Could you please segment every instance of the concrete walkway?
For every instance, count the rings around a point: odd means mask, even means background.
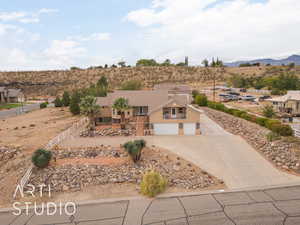
[[[300,224],[300,186],[286,186],[282,187],[254,189],[220,193],[216,191],[203,193],[196,193],[192,195],[188,195],[162,196],[156,199],[148,199],[140,197],[128,199],[123,199],[99,201],[77,204],[76,213],[71,216],[66,214],[64,210],[60,213],[58,209],[54,215],[50,216],[45,213],[38,215],[31,208],[27,214],[24,210],[20,216],[14,216],[12,213],[17,211],[5,210],[0,211],[0,224],[5,225],[105,225],[203,225],[293,225]]]
[[[202,136],[151,136],[143,137],[150,146],[153,145],[167,149],[200,167],[215,176],[223,180],[229,188],[239,188],[286,184],[296,182],[300,182],[300,177],[288,174],[281,171],[276,168],[254,149],[242,138],[238,136],[230,134],[213,121],[203,114],[201,116],[201,124]],[[100,138],[77,138],[63,143],[64,147],[87,146],[98,146],[102,144],[114,146],[118,146],[134,138],[122,137],[102,137]]]

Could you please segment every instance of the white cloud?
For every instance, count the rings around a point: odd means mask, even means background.
[[[76,63],[76,59],[83,57],[86,53],[86,49],[79,44],[78,42],[67,40],[53,40],[49,48],[46,49],[43,53],[43,55],[48,62],[49,65],[54,66],[63,67],[67,67],[75,63]]]
[[[296,28],[300,26],[300,17],[296,16],[300,11],[300,0],[269,0],[263,3],[259,3],[248,0],[234,0],[228,1],[206,0],[152,0],[152,4],[149,8],[145,8],[129,12],[125,19],[135,24],[140,27],[142,35],[138,38],[138,44],[135,48],[139,48],[141,57],[155,57],[158,59],[170,58],[174,60],[180,60],[187,54],[195,63],[199,64],[204,57],[219,56],[226,60],[231,60],[243,58],[249,58],[269,56],[276,56],[285,54],[300,53],[300,30]]]
[[[110,40],[111,38],[111,34],[109,33],[93,33],[93,34],[85,36],[83,35],[72,36],[68,37],[69,40],[73,40],[82,42],[87,41],[101,41]]]
[[[59,11],[56,9],[50,9],[45,8],[41,9],[36,12],[0,12],[0,21],[6,22],[10,22],[29,23],[39,23],[40,21],[40,16],[44,14],[56,13]]]

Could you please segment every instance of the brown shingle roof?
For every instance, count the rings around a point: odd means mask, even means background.
[[[141,91],[126,91],[118,90],[112,93],[109,93],[107,97],[98,97],[97,99],[97,103],[101,106],[111,106],[113,105],[115,100],[121,97],[128,99],[128,102],[130,106],[148,106],[150,111],[168,101],[168,92],[167,90]]]

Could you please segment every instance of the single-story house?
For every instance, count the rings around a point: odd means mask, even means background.
[[[0,87],[0,103],[12,103],[23,102],[25,98],[23,92],[19,89],[11,89],[4,87]]]
[[[137,131],[137,135],[142,136],[146,134],[159,135],[196,135],[200,134],[200,112],[190,104],[191,100],[189,95],[180,94],[178,95],[174,94],[170,95],[168,90],[134,91],[123,91],[119,90],[112,93],[110,93],[105,97],[98,97],[97,102],[100,106],[100,112],[96,117],[96,124],[117,124],[121,123],[121,113],[116,110],[112,107],[116,99],[121,98],[121,97],[127,99],[130,107],[125,113],[125,120],[129,123],[134,125]]]
[[[286,95],[266,100],[267,101],[271,102],[273,106],[275,111],[279,113],[284,113],[289,114],[293,116],[297,116],[300,115],[300,91],[288,91]]]

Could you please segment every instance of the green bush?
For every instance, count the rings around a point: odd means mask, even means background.
[[[123,82],[121,86],[121,90],[141,90],[143,86],[142,82],[138,80],[131,80]]]
[[[48,166],[52,157],[52,153],[51,152],[44,149],[37,149],[33,154],[32,158],[32,162],[36,167],[40,168],[44,168]]]
[[[198,94],[195,98],[195,104],[197,104],[199,106],[207,106],[208,102],[207,96],[203,94]]]
[[[284,136],[293,136],[293,132],[292,128],[288,125],[283,124],[279,121],[277,120],[259,117],[252,115],[248,114],[247,112],[236,109],[231,109],[227,108],[224,104],[209,101],[208,103],[208,107],[217,110],[222,111],[224,112],[243,119],[256,123],[267,128],[273,132],[279,135]]]
[[[281,124],[282,123],[277,123],[273,125],[272,124],[271,131],[274,131],[272,132],[276,133],[282,136],[293,136],[294,133],[292,129],[289,125]]]
[[[260,117],[256,117],[256,123],[260,125],[261,126],[266,127],[266,124],[268,120],[267,118]]]
[[[264,106],[262,110],[263,114],[265,117],[270,118],[274,117],[276,114],[274,110],[273,106],[269,105],[265,105],[267,106]]]
[[[49,105],[45,102],[40,104],[40,109],[47,108],[47,105]]]
[[[144,174],[141,184],[141,193],[149,197],[154,197],[160,193],[164,192],[167,186],[167,180],[160,175],[159,173],[153,170]]]
[[[277,140],[281,139],[280,138],[280,135],[276,133],[273,132],[269,132],[266,136],[267,140],[270,142]]]
[[[63,105],[63,104],[62,100],[58,97],[56,97],[56,100],[55,98],[54,103],[55,107],[62,107]]]

